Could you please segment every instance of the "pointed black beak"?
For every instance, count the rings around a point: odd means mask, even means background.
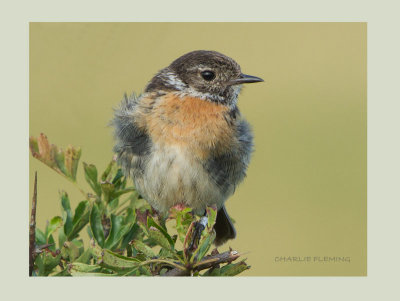
[[[240,74],[239,78],[236,79],[229,82],[230,85],[235,85],[249,83],[264,82],[264,80],[258,77],[245,74],[241,73],[243,74]]]

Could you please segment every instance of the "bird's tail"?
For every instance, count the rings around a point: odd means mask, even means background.
[[[228,240],[230,239],[234,239],[236,236],[236,231],[230,218],[226,211],[226,210],[225,206],[223,206],[218,210],[217,215],[217,217],[216,222],[214,226],[214,228],[216,232],[216,237],[214,242],[216,246],[222,245],[224,243]]]

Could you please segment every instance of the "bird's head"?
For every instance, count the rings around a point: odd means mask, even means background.
[[[146,92],[154,92],[158,91],[175,92],[183,96],[197,97],[218,103],[231,106],[236,104],[237,98],[242,84],[249,83],[262,82],[262,78],[243,74],[239,65],[232,59],[218,52],[212,51],[199,50],[187,53],[174,61],[167,67],[163,69],[157,74],[153,78],[146,87]]]

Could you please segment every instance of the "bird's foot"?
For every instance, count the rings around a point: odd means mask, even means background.
[[[198,246],[201,236],[202,233],[206,226],[208,222],[208,220],[207,216],[203,216],[199,221],[195,223],[194,228],[194,229],[190,245],[189,244],[188,250],[191,251],[195,250]]]

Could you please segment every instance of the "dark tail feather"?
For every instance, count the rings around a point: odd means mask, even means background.
[[[224,243],[228,240],[230,239],[234,239],[236,236],[236,231],[226,211],[225,206],[223,206],[218,210],[217,215],[216,224],[215,222],[214,228],[216,232],[216,238],[214,242],[216,246],[222,245]]]

